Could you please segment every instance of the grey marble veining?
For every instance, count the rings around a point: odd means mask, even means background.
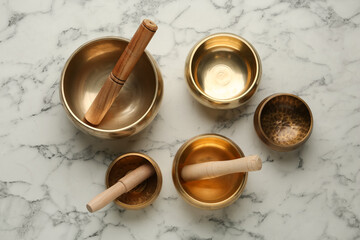
[[[75,1],[53,0],[0,0],[0,239],[261,239],[310,239],[327,240],[360,239],[360,4],[357,0],[335,1],[326,0],[318,1],[236,1],[232,0],[192,1],[117,1],[83,0]],[[66,60],[75,49],[85,42],[98,37],[115,35],[130,38],[143,18],[151,18],[160,28],[147,48],[159,63],[164,80],[165,90],[160,112],[152,124],[136,136],[114,141],[104,141],[90,137],[77,130],[67,118],[59,100],[59,78]],[[222,134],[234,140],[246,154],[259,154],[263,160],[262,172],[251,173],[244,193],[233,205],[221,210],[207,211],[196,209],[186,204],[177,193],[171,179],[172,160],[178,148],[188,139],[196,135],[210,132]],[[263,75],[259,90],[252,100],[242,108],[226,111],[216,111],[202,107],[188,94],[184,77],[185,58],[193,45],[203,37],[216,32],[229,32],[240,35],[251,42],[258,51],[263,63]],[[130,151],[145,152],[157,161],[162,171],[164,183],[159,198],[150,206],[140,211],[131,211],[118,208],[112,204],[94,214],[88,213],[84,205],[95,195],[104,189],[104,177],[107,167],[117,156]],[[279,153],[269,150],[258,138],[253,128],[253,114],[258,103],[267,96],[277,92],[295,93],[308,102],[314,114],[314,129],[309,141],[301,148],[291,153]]]

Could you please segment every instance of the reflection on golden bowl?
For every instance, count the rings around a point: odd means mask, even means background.
[[[103,120],[98,126],[94,126],[84,120],[84,116],[118,59],[127,45],[129,41],[123,38],[111,37],[107,37],[88,42],[78,48],[69,58],[64,67],[61,78],[60,87],[60,92],[61,100],[68,116],[79,129],[94,136],[102,138],[118,138],[132,135],[140,131],[148,125],[155,117],[159,109],[163,91],[163,81],[158,67],[155,61],[148,52],[145,51],[113,104]]]
[[[137,153],[128,153],[119,157],[112,162],[108,168],[106,175],[106,187],[108,188],[115,184],[120,179],[126,175],[129,172],[146,163],[150,163],[155,169],[155,174],[143,182],[133,189],[114,200],[115,203],[120,206],[127,209],[140,209],[145,207],[153,203],[159,194],[161,189],[162,183],[162,175],[159,167],[155,161],[148,156],[143,154]]]
[[[244,157],[244,155],[240,148],[233,142],[229,139],[220,135],[214,134],[205,134],[193,138],[184,143],[178,151],[174,159],[172,171],[172,176],[175,187],[181,196],[190,204],[197,207],[205,209],[217,209],[225,207],[229,205],[238,199],[245,187],[248,175],[248,173],[235,173],[211,179],[200,180],[188,182],[184,182],[181,177],[182,168],[187,165],[204,162],[213,161],[229,160],[237,158]]]
[[[185,74],[190,91],[197,101],[206,106],[217,109],[230,109],[238,107],[247,102],[255,93],[261,78],[261,61],[254,47],[244,39],[235,35],[227,33],[220,33],[206,37],[196,44],[190,52],[187,58],[185,68]]]
[[[274,94],[264,99],[258,106],[254,115],[254,124],[256,132],[262,141],[268,146],[274,150],[279,151],[290,151],[295,149],[304,143],[309,138],[312,131],[313,123],[313,119],[311,111],[308,105],[302,99],[295,95],[289,94]]]

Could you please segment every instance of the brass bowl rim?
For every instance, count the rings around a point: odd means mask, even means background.
[[[65,76],[65,72],[66,72],[71,60],[84,48],[90,44],[105,40],[117,40],[124,41],[128,43],[130,40],[126,38],[114,36],[108,36],[104,37],[101,37],[90,40],[84,43],[77,48],[70,56],[66,62],[63,68],[61,75],[60,86],[61,92],[60,96],[65,109],[72,117],[74,119],[83,126],[88,129],[99,132],[106,133],[114,133],[130,129],[147,117],[148,113],[152,110],[157,98],[157,93],[159,89],[159,77],[156,68],[156,64],[155,60],[145,48],[144,52],[148,58],[153,70],[155,77],[156,84],[155,89],[155,93],[151,103],[149,107],[145,113],[136,121],[129,125],[125,127],[116,129],[104,129],[98,128],[92,125],[81,120],[74,114],[69,105],[65,97],[64,80]]]
[[[304,143],[310,136],[312,132],[313,126],[313,116],[310,108],[306,102],[303,99],[296,95],[288,93],[275,93],[263,99],[260,103],[257,108],[258,113],[253,117],[255,117],[257,122],[256,121],[255,127],[259,130],[261,135],[266,139],[273,149],[275,146],[275,148],[280,149],[284,151],[291,150],[295,149]],[[261,114],[263,109],[268,102],[275,98],[280,96],[287,96],[292,97],[298,100],[304,104],[308,111],[310,116],[310,124],[309,129],[307,133],[302,140],[294,144],[284,145],[278,144],[271,140],[265,133],[262,127],[261,120]],[[261,137],[259,138],[263,140]]]
[[[131,152],[119,156],[110,164],[106,172],[105,181],[106,187],[109,188],[109,178],[110,172],[113,167],[117,162],[126,157],[131,156],[137,156],[146,159],[154,167],[156,175],[157,175],[157,185],[154,193],[150,199],[144,203],[133,205],[126,204],[116,199],[113,202],[118,205],[126,209],[135,210],[143,208],[151,204],[155,201],[159,194],[162,187],[162,176],[160,168],[156,162],[150,157],[144,154],[136,152]]]
[[[197,42],[188,55],[186,63],[185,72],[188,70],[190,79],[189,81],[204,98],[213,102],[228,103],[235,101],[244,97],[256,87],[257,83],[260,81],[261,67],[260,57],[254,47],[244,38],[232,33],[223,32],[219,33],[215,33],[208,36],[204,38]],[[236,39],[244,43],[251,51],[255,59],[256,67],[256,75],[254,76],[254,80],[247,90],[240,95],[236,97],[227,99],[221,99],[215,98],[205,93],[196,83],[192,72],[191,67],[195,54],[199,48],[202,44],[210,39],[218,37],[231,37]]]
[[[209,133],[207,134],[203,134],[193,137],[188,140],[180,147],[175,156],[173,161],[172,172],[172,178],[176,189],[180,195],[186,202],[195,207],[202,209],[209,209],[213,210],[223,208],[228,206],[235,202],[240,196],[244,190],[247,182],[248,176],[248,172],[244,172],[244,177],[242,182],[239,186],[234,192],[233,194],[226,199],[218,202],[212,203],[208,203],[200,201],[192,197],[185,191],[180,182],[178,172],[178,165],[180,158],[180,156],[189,145],[197,140],[212,137],[219,138],[231,144],[238,152],[241,156],[245,156],[245,155],[237,144],[230,139],[226,137],[219,134]]]

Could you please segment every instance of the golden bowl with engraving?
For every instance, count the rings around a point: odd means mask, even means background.
[[[197,43],[190,52],[187,58],[185,68],[185,76],[191,93],[194,98],[202,104],[208,107],[216,109],[231,109],[236,108],[246,103],[255,93],[258,87],[261,77],[262,71],[260,58],[254,47],[246,40],[236,35],[228,33],[219,33],[208,36]]]
[[[234,173],[210,179],[205,179],[186,182],[181,178],[181,172],[184,166],[211,161],[216,161],[229,160],[244,157],[244,154],[238,146],[231,140],[223,136],[215,134],[204,134],[193,138],[184,143],[177,152],[173,161],[172,174],[173,181],[176,188],[179,193],[186,202],[196,207],[204,209],[218,209],[228,206],[234,202],[239,198],[245,187],[248,176],[247,172]]]
[[[64,108],[68,116],[72,121],[74,125],[84,132],[100,138],[111,139],[129,136],[137,133],[146,127],[155,117],[159,109],[163,93],[163,80],[158,66],[152,56],[146,50],[136,65],[118,96],[100,124],[96,126],[92,125],[85,120],[84,116],[93,101],[127,45],[129,41],[127,39],[116,37],[105,37],[88,42],[81,46],[70,56],[65,65],[61,76],[60,87],[60,97]]]
[[[311,134],[313,126],[313,119],[311,110],[304,100],[297,96],[292,94],[282,93],[274,94],[264,99],[258,106],[254,115],[254,126],[257,134],[264,143],[273,150],[280,151],[292,151],[299,147],[307,141]]]
[[[116,183],[129,172],[144,164],[149,163],[152,165],[156,173],[150,177],[128,192],[123,194],[114,200],[114,203],[124,208],[129,209],[140,209],[145,207],[149,205],[155,201],[159,194],[162,186],[162,175],[159,167],[155,161],[147,155],[139,153],[128,153],[119,157],[112,162],[108,168],[106,175],[106,187],[108,188]]]

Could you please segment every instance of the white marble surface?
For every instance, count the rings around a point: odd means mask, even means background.
[[[123,1],[0,0],[0,239],[265,239],[360,239],[360,5],[359,1],[311,0],[285,1],[237,1],[233,0],[191,1]],[[59,99],[59,79],[62,68],[69,55],[82,43],[101,36],[121,36],[130,38],[141,20],[146,17],[153,19],[160,27],[148,48],[160,65],[165,83],[165,93],[159,114],[151,125],[138,135],[123,140],[105,141],[90,137],[77,130],[67,118]],[[174,155],[183,142],[196,135],[210,132],[222,134],[234,140],[246,154],[259,154],[263,160],[263,171],[250,174],[245,191],[239,200],[225,209],[213,211],[200,210],[187,205],[177,193],[171,180],[171,168]],[[186,55],[192,46],[203,37],[216,32],[230,32],[248,39],[259,52],[263,65],[263,76],[259,91],[245,107],[228,111],[209,110],[198,104],[187,91],[183,73]],[[155,159],[161,167],[164,183],[159,197],[152,206],[138,211],[130,211],[117,208],[113,204],[95,214],[88,213],[85,207],[87,201],[104,189],[104,177],[107,167],[114,158],[129,151],[143,152]],[[275,92],[287,92],[297,94],[308,102],[313,112],[315,122],[312,136],[303,148],[290,153],[277,153],[266,148],[256,135],[252,123],[254,110],[262,99]]]

